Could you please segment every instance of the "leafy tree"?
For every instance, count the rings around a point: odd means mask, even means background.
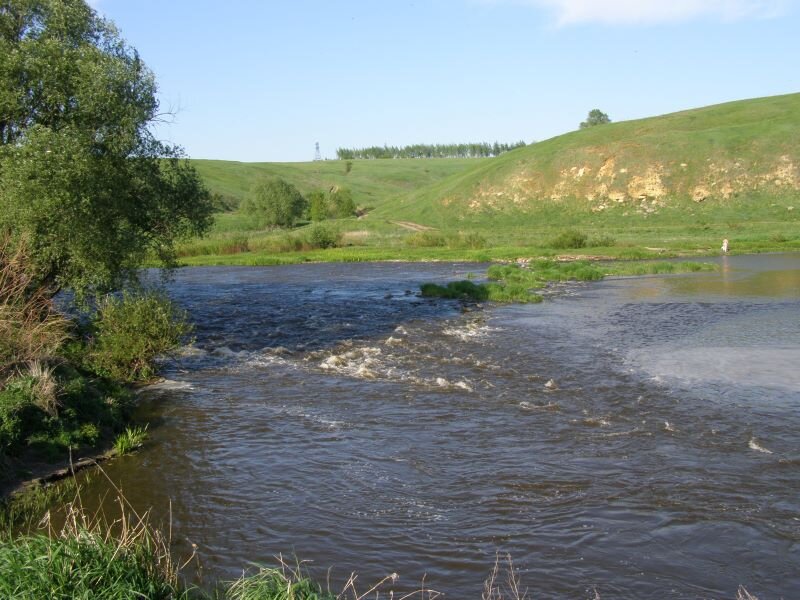
[[[353,216],[356,212],[356,207],[351,190],[348,188],[335,188],[330,192],[329,205],[330,211],[333,217],[338,218],[343,218]]]
[[[306,208],[306,200],[298,190],[291,184],[280,178],[273,178],[258,184],[254,189],[252,194],[243,204],[244,211],[255,216],[262,225],[273,227],[292,227],[297,220],[301,218]]]
[[[584,129],[595,126],[609,123],[612,121],[607,114],[603,112],[598,109],[593,109],[588,113],[587,120],[580,123],[580,129]]]
[[[327,218],[328,208],[326,193],[321,190],[316,190],[308,194],[309,212],[310,219],[315,222],[324,220]]]
[[[65,286],[81,294],[110,289],[136,277],[136,271],[148,255],[156,256],[164,266],[175,265],[175,242],[184,237],[202,233],[210,226],[212,208],[209,196],[194,169],[182,157],[181,149],[156,140],[149,128],[159,117],[155,79],[136,51],[125,44],[111,23],[99,17],[83,0],[0,0],[0,228],[17,240],[25,239],[33,262],[36,285],[46,284],[53,291]]]

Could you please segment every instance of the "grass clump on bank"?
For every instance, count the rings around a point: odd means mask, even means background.
[[[302,573],[300,569],[290,569],[283,563],[279,568],[260,567],[255,573],[245,574],[238,580],[229,584],[224,596],[225,600],[337,600],[338,596],[330,591],[326,591],[317,583]]]
[[[125,431],[118,435],[114,442],[114,451],[119,456],[128,454],[136,450],[142,446],[149,436],[147,430],[147,426],[136,426],[126,428]]]

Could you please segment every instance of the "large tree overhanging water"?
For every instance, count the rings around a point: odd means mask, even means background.
[[[194,168],[181,159],[183,150],[155,139],[150,127],[166,116],[159,111],[155,78],[134,49],[125,44],[113,24],[100,17],[83,0],[6,0],[0,6],[0,225],[17,239],[26,238],[38,282],[54,288],[71,288],[79,293],[108,290],[134,278],[145,257],[154,254],[163,265],[175,264],[175,240],[204,232],[210,226],[212,209],[209,197]]]

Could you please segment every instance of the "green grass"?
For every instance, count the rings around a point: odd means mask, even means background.
[[[340,247],[314,253],[303,241],[305,227],[291,233],[261,230],[253,220],[239,212],[218,213],[212,233],[206,239],[187,241],[178,248],[184,264],[281,264],[314,261],[413,260],[494,260],[563,254],[619,259],[706,255],[718,253],[723,238],[730,239],[732,253],[800,251],[800,93],[724,104],[645,119],[610,124],[572,132],[488,159],[424,159],[355,161],[350,175],[340,161],[309,163],[238,163],[218,161],[193,161],[211,190],[241,200],[261,177],[280,176],[304,191],[344,186],[351,188],[357,205],[368,209],[360,216],[332,221],[342,236]]]
[[[126,428],[126,430],[117,436],[113,445],[115,453],[120,456],[128,454],[140,448],[148,438],[147,426],[136,426]]]
[[[299,567],[295,569],[289,569],[285,564],[278,568],[261,567],[257,571],[245,574],[238,580],[229,584],[224,596],[225,600],[336,600],[337,595],[323,590],[321,586],[303,574]]]
[[[543,298],[531,290],[541,289],[551,282],[566,281],[596,281],[608,276],[625,276],[693,272],[713,270],[716,266],[706,263],[680,262],[653,262],[633,263],[629,262],[601,263],[591,263],[587,261],[558,262],[545,259],[538,259],[525,266],[515,264],[507,265],[492,265],[486,273],[490,283],[478,284],[469,281],[457,281],[443,285],[427,283],[421,285],[421,296],[428,297],[472,301],[490,301],[500,303],[530,303],[541,302]]]
[[[314,190],[327,190],[334,186],[351,188],[355,203],[362,207],[376,207],[392,203],[395,199],[423,186],[431,184],[453,174],[474,166],[488,159],[404,159],[400,160],[354,160],[351,172],[346,174],[345,161],[327,161],[300,163],[248,163],[208,160],[191,160],[211,192],[232,198],[238,203],[250,193],[253,186],[261,180],[273,177],[280,177],[297,187],[304,195]]]

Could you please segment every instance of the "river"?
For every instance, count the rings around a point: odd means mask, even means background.
[[[188,554],[195,543],[205,578],[233,579],[252,563],[271,564],[279,553],[309,561],[312,574],[337,586],[354,570],[364,583],[397,571],[399,588],[411,589],[422,580],[453,599],[477,598],[497,552],[510,553],[532,598],[733,598],[740,583],[764,600],[797,597],[800,582],[800,255],[721,257],[719,272],[617,279],[559,286],[543,304],[473,307],[416,297],[419,283],[484,275],[485,264],[329,264],[258,268],[194,268],[180,270],[168,290],[197,324],[195,344],[166,365],[168,381],[142,393],[141,414],[150,422],[151,439],[141,452],[112,462],[105,469],[135,507],[152,507],[156,522],[169,518],[178,553]],[[94,476],[83,498],[111,496],[104,479]]]

